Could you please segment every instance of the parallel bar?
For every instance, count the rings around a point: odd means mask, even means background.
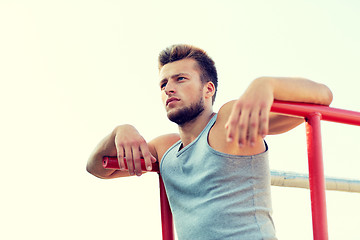
[[[306,130],[308,151],[309,177],[310,190],[312,211],[313,231],[314,240],[328,240],[327,214],[326,209],[325,182],[322,154],[321,129],[320,123],[321,119],[321,113],[314,113],[307,116]]]
[[[163,240],[174,240],[175,238],[174,231],[174,227],[172,214],[166,192],[164,184],[160,174],[159,175],[160,198],[161,216],[162,229],[162,232]]]
[[[114,169],[119,170],[120,168],[118,160],[116,156],[104,156],[103,158],[103,162],[102,164],[104,168],[109,169]],[[158,162],[152,163],[152,170],[150,171],[147,170],[145,164],[145,162],[143,158],[141,158],[141,168],[143,171],[152,172],[159,172],[159,166]],[[128,169],[127,165],[126,158],[124,158],[125,169]]]
[[[314,240],[328,240],[326,208],[325,181],[322,155],[321,136],[320,121],[323,120],[340,123],[360,126],[360,112],[351,111],[313,104],[297,103],[292,102],[274,101],[271,111],[282,114],[303,117],[307,120],[306,126],[307,134],[309,171],[309,181],[311,200],[313,223],[313,228]],[[169,205],[164,186],[160,174],[159,175],[161,211],[162,225],[163,240],[174,240],[174,231],[172,215]],[[103,166],[115,169],[119,169],[116,157],[108,157],[104,159]],[[153,172],[159,172],[158,163],[153,164]],[[141,168],[146,171],[144,163]],[[108,164],[111,159],[112,163]]]
[[[319,105],[303,103],[286,102],[275,100],[270,111],[295,116],[306,117],[312,113],[317,112],[321,114],[322,120],[340,123],[360,126],[360,112],[346,110]]]
[[[173,219],[172,214],[166,193],[165,187],[163,181],[159,172],[159,166],[158,162],[152,164],[152,171],[150,172],[155,172],[159,173],[159,179],[160,201],[161,218],[162,230],[162,239],[165,240],[173,240],[175,239]],[[119,170],[120,168],[119,163],[117,157],[113,156],[107,156],[103,157],[103,167],[107,169],[115,169]],[[141,169],[144,171],[148,171],[146,168],[144,159],[142,157],[141,162]],[[124,161],[125,165],[125,169],[127,169],[127,166],[126,161]]]

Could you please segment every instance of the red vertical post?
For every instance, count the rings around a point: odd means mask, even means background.
[[[306,130],[307,140],[308,153],[309,175],[309,180],[311,200],[312,215],[313,227],[313,232],[314,240],[328,240],[327,216],[326,207],[325,184],[324,170],[323,161],[322,151],[321,132],[321,113],[313,113],[307,116]]]
[[[163,240],[174,240],[174,229],[172,213],[170,207],[166,193],[165,187],[162,179],[160,174],[159,175],[160,198],[161,216],[162,229],[162,232]]]

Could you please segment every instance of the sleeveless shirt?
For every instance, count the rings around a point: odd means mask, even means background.
[[[251,156],[230,155],[216,151],[208,144],[208,135],[218,116],[214,115],[204,129],[194,141],[179,151],[182,144],[181,140],[168,149],[161,160],[160,169],[174,219],[178,240],[223,240],[230,239],[253,240],[277,240],[271,215],[272,211],[270,189],[270,175],[267,146],[264,153]]]

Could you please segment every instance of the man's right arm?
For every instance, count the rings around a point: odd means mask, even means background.
[[[139,176],[143,173],[141,169],[141,158],[144,158],[145,164],[148,170],[151,170],[152,164],[157,161],[160,161],[165,152],[176,142],[180,139],[179,134],[169,134],[157,137],[148,143],[145,140],[133,126],[129,125],[122,125],[117,127],[96,146],[87,163],[87,171],[97,177],[106,179],[131,176],[131,175],[135,175]],[[102,160],[104,156],[117,156],[121,170],[108,169],[104,169],[102,165]],[[124,171],[124,158],[126,158],[126,162],[128,167],[128,171]]]
[[[142,156],[144,158],[147,169],[151,171],[152,162],[156,162],[157,158],[157,153],[153,145],[147,143],[145,140],[133,126],[129,125],[121,125],[116,128],[98,144],[89,158],[87,165],[87,171],[97,177],[106,179],[111,178],[124,177],[134,175],[140,176],[142,173],[140,160]],[[125,156],[128,167],[128,171],[120,171],[112,169],[104,169],[102,165],[102,158],[105,156],[117,156],[118,158],[120,169],[124,170],[125,165],[124,160]]]

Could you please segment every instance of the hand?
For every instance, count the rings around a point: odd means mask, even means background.
[[[267,135],[269,126],[269,114],[274,98],[272,86],[264,79],[260,78],[253,81],[245,92],[234,104],[228,120],[225,126],[227,131],[227,139],[230,143],[236,139],[240,148],[250,143],[250,146],[254,146],[258,136],[263,138]]]
[[[152,163],[156,162],[156,158],[151,154],[147,143],[145,140],[133,126],[129,125],[118,126],[115,130],[115,138],[114,140],[117,151],[117,155],[119,163],[120,169],[123,170],[125,169],[124,157],[126,159],[128,170],[130,175],[134,175],[141,176],[142,172],[141,167],[141,163],[140,158],[144,157],[146,169],[150,171],[152,168]]]

